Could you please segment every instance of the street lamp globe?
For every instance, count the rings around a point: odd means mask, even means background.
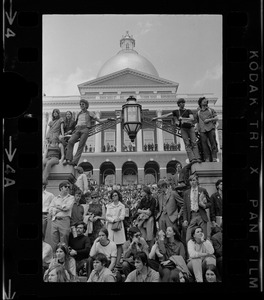
[[[137,101],[135,97],[131,96],[127,99],[127,103],[122,106],[123,123],[123,127],[124,129],[127,133],[132,143],[135,139],[138,131],[142,128],[142,119],[141,121],[142,106],[135,101]]]

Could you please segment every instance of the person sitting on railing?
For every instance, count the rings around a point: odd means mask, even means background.
[[[66,154],[65,160],[63,163],[64,165],[69,164],[74,166],[78,165],[79,160],[83,152],[83,150],[85,146],[89,135],[89,131],[91,128],[91,120],[95,120],[101,123],[109,120],[113,120],[113,118],[108,118],[100,119],[92,112],[88,111],[89,106],[89,102],[85,99],[81,99],[80,102],[81,110],[78,114],[76,120],[76,126],[70,139],[69,138]],[[78,142],[79,140],[79,143],[78,148],[76,153],[73,158],[73,151],[75,143]]]
[[[66,151],[66,146],[67,148],[68,141],[74,129],[76,124],[74,119],[73,114],[71,111],[67,111],[64,120],[63,127],[64,131],[64,135],[62,135],[60,136],[60,140],[62,143],[64,147],[64,151]]]

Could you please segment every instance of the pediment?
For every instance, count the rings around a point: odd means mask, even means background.
[[[178,83],[174,82],[158,77],[154,76],[138,71],[127,68],[123,70],[89,81],[88,81],[77,86],[80,88],[96,86],[141,86],[157,86],[165,85],[178,86]]]

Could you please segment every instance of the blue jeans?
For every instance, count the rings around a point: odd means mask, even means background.
[[[55,165],[59,164],[59,158],[55,157],[47,157],[49,158],[45,158],[43,162],[43,183],[47,183],[50,172],[52,167]]]
[[[217,149],[216,138],[215,129],[212,129],[212,130],[205,132],[200,132],[201,143],[203,152],[204,160],[209,160],[210,162],[210,158],[215,159],[217,158]]]
[[[83,152],[83,150],[86,144],[87,139],[88,139],[89,130],[86,126],[86,128],[76,129],[72,135],[68,142],[66,154],[66,160],[68,160],[72,161],[73,164],[78,165],[79,160]],[[73,149],[75,144],[79,139],[79,143],[77,151],[74,157],[73,156]]]
[[[198,146],[196,140],[196,136],[195,132],[194,127],[190,127],[192,128],[181,128],[181,133],[185,146],[187,154],[189,161],[191,161],[194,159],[200,159],[200,156]]]

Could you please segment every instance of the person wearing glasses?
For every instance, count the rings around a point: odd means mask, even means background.
[[[146,241],[142,236],[141,238],[141,233],[138,227],[130,227],[128,230],[128,239],[123,245],[123,256],[122,267],[122,271],[126,278],[131,271],[135,270],[135,256],[138,251],[142,251],[149,255],[149,247]]]
[[[112,190],[110,194],[110,199],[113,201],[106,205],[106,226],[109,233],[109,239],[115,242],[117,246],[117,257],[116,266],[120,266],[119,263],[121,258],[122,252],[122,245],[125,243],[126,239],[124,224],[125,212],[125,205],[123,204],[122,195],[118,190]],[[119,222],[117,221],[121,221],[121,229],[117,231],[113,231],[112,226],[115,222]]]
[[[60,191],[59,195],[53,198],[50,205],[49,209],[49,213],[51,218],[51,240],[53,248],[60,242],[64,242],[67,246],[68,244],[69,235],[71,230],[70,225],[70,220],[72,209],[74,202],[74,196],[69,194],[70,185],[68,181],[62,181],[59,185],[59,191]]]
[[[66,154],[65,159],[63,163],[65,165],[69,164],[70,165],[77,166],[80,158],[83,152],[87,140],[89,135],[89,131],[92,125],[92,120],[99,121],[97,122],[102,123],[108,120],[109,120],[109,118],[101,119],[96,116],[93,112],[88,111],[89,106],[89,102],[85,99],[81,99],[80,102],[80,106],[81,110],[77,115],[75,128],[68,142]],[[73,158],[73,151],[75,143],[78,142],[79,140],[79,143],[78,148],[76,153]]]
[[[82,221],[80,221],[75,224],[77,235],[75,238],[72,234],[70,234],[69,239],[69,252],[70,256],[74,257],[76,262],[76,273],[80,276],[84,276],[86,272],[86,268],[87,262],[91,247],[91,243],[89,237],[85,236],[84,233],[85,232],[87,228],[86,224]]]
[[[89,226],[88,235],[91,241],[92,244],[98,235],[100,229],[104,226],[105,216],[106,211],[105,210],[105,206],[100,200],[99,194],[96,190],[91,193],[91,199],[87,212],[85,217],[84,215],[84,220],[87,224]]]

